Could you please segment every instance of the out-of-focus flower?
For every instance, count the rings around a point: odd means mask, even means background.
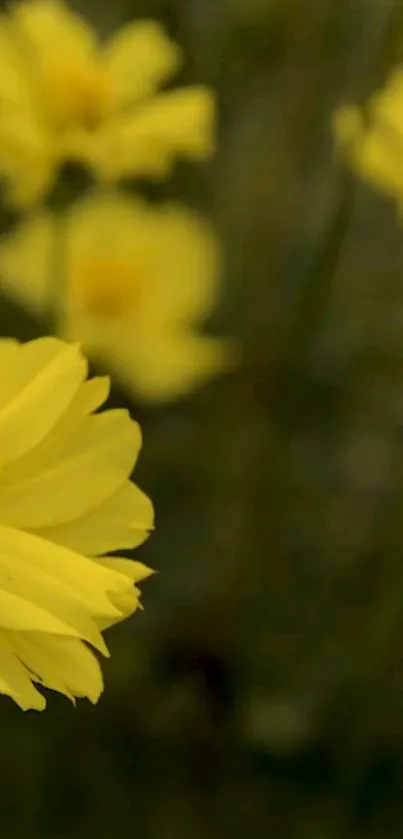
[[[57,690],[72,699],[85,696],[95,703],[103,689],[101,669],[88,644],[108,655],[101,630],[131,614],[139,606],[139,592],[134,584],[149,575],[150,570],[136,561],[100,556],[121,548],[132,548],[145,540],[154,520],[150,501],[128,478],[142,443],[139,428],[122,409],[92,414],[108,396],[108,379],[97,377],[86,381],[87,365],[78,348],[54,338],[43,338],[23,345],[14,340],[0,339],[0,693],[7,694],[23,709],[43,709],[46,702],[37,685]]]
[[[344,107],[338,110],[334,117],[334,126],[337,142],[346,155],[355,173],[399,202],[403,202],[403,68],[398,68],[392,75],[383,89],[375,94],[370,100],[364,112],[353,106]]]
[[[210,156],[213,150],[213,129],[214,100],[210,89],[195,85],[162,92],[160,87],[174,75],[182,61],[180,48],[168,39],[158,21],[146,20],[129,23],[103,45],[91,27],[60,0],[17,0],[0,19],[0,172],[7,180],[11,200],[18,204],[28,203],[41,198],[52,183],[59,163],[67,159],[86,163],[98,178],[112,180],[128,176],[166,177],[177,155],[197,160]]]
[[[64,261],[58,279],[52,274],[51,255],[58,222],[51,213],[44,214],[20,227],[14,235],[4,240],[0,250],[0,274],[2,290],[28,305],[37,315],[45,311],[53,297],[58,319],[58,331],[65,339],[81,341],[89,354],[115,372],[125,385],[144,400],[161,401],[181,395],[229,364],[230,353],[227,343],[202,334],[196,327],[214,307],[219,291],[220,263],[218,243],[209,226],[186,209],[169,204],[155,209],[143,201],[113,193],[105,195],[94,194],[76,204],[65,217],[63,243],[61,249]]]

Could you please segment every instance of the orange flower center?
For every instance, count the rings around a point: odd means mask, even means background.
[[[109,320],[123,318],[139,307],[144,292],[144,272],[137,272],[136,267],[128,260],[115,256],[113,257],[94,257],[83,264],[71,277],[70,285],[73,301],[78,308],[94,316]]]

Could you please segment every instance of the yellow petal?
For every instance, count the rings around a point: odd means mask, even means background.
[[[13,369],[19,357],[20,347],[20,343],[18,340],[11,338],[0,338],[0,390],[2,390],[4,384],[9,383],[9,371]],[[1,371],[8,371],[5,373]]]
[[[41,105],[37,98],[35,87],[27,70],[26,58],[8,16],[0,17],[0,174],[5,190],[6,200],[17,207],[24,207],[41,199],[52,183],[58,161],[57,146],[41,118]]]
[[[132,199],[114,190],[103,193],[94,191],[73,207],[67,219],[67,233],[69,238],[66,243],[70,273],[74,273],[82,263],[97,255],[101,257],[115,254],[130,260],[133,253],[133,241],[139,247],[140,242],[146,240],[146,246],[153,247],[149,229],[149,216],[147,204],[139,198]]]
[[[49,213],[42,213],[31,218],[17,227],[14,233],[0,239],[0,288],[13,299],[25,306],[37,316],[43,316],[49,308],[53,298],[57,293],[55,274],[55,268],[53,264],[55,251],[56,229],[53,216]]]
[[[402,148],[400,138],[387,135],[380,126],[369,132],[357,157],[354,170],[364,179],[393,197],[403,198],[403,169]]]
[[[157,87],[171,76],[178,68],[181,62],[181,49],[167,37],[162,27],[158,22],[151,20],[143,20],[130,23],[125,26],[107,43],[104,53],[104,65],[114,93],[116,102],[121,106],[125,106],[130,103],[154,93]]]
[[[28,598],[24,598],[20,595],[16,595],[0,588],[0,602],[2,626],[8,630],[19,631],[38,631],[67,636],[80,637],[80,633],[56,616],[34,603]]]
[[[7,397],[8,404],[3,405],[0,415],[0,448],[4,462],[19,457],[39,443],[50,430],[70,402],[86,374],[86,363],[76,347],[66,345],[56,339],[44,338],[34,342],[30,342],[21,346],[17,365],[15,371],[8,371],[10,379]],[[6,394],[3,389],[1,396],[5,400]]]
[[[99,43],[95,32],[80,16],[76,14],[61,0],[23,0],[12,5],[10,10],[22,44],[26,44],[32,63],[36,62],[51,69],[53,65],[65,61],[74,63],[86,61],[96,53]]]
[[[63,634],[70,634],[85,640],[104,655],[109,655],[104,642],[98,630],[97,619],[107,611],[109,616],[115,620],[120,619],[120,611],[111,598],[107,607],[98,608],[92,611],[85,594],[70,582],[58,578],[56,567],[52,569],[45,569],[37,565],[25,562],[17,563],[15,553],[4,548],[1,558],[0,569],[0,577],[1,585],[4,591],[25,601],[31,602],[51,617],[55,615],[62,623],[65,630]],[[86,561],[91,564],[91,559]],[[126,586],[131,589],[131,585]]]
[[[2,119],[8,119],[21,110],[32,115],[35,111],[35,98],[31,83],[26,71],[26,61],[23,51],[19,48],[18,41],[14,36],[13,28],[8,15],[2,14],[0,18],[0,111]]]
[[[384,88],[377,92],[370,100],[370,117],[373,125],[388,127],[401,139],[403,130],[403,116],[402,112],[403,104],[403,69],[401,65],[393,71]]]
[[[179,155],[194,160],[203,160],[211,157],[214,151],[213,129],[214,107],[213,94],[207,88],[191,87],[174,90],[151,98],[132,112],[110,121],[90,140],[87,148],[83,147],[80,152],[99,177],[109,180],[124,176],[143,176],[168,177],[176,159]]]
[[[13,652],[10,647],[8,638],[10,634],[5,631],[0,631],[0,693],[11,696],[23,710],[33,709],[38,710],[43,710],[46,705],[46,700],[35,688],[26,669]]]
[[[154,256],[152,267],[153,279],[149,294],[150,320],[177,325],[199,323],[210,313],[216,303],[220,288],[221,258],[219,243],[211,227],[199,217],[183,208],[173,205],[165,205],[153,214],[152,221],[153,226]]]
[[[15,633],[10,637],[10,641],[17,655],[45,687],[58,691],[74,701],[74,697],[88,697],[92,703],[96,703],[103,689],[103,682],[102,675],[98,662],[95,657],[83,643],[74,639],[44,636],[35,632],[30,633]]]
[[[133,548],[138,546],[146,540],[153,525],[154,516],[151,501],[139,488],[127,480],[112,496],[88,515],[59,526],[44,528],[37,532],[42,537],[73,550],[87,555],[94,556],[110,551]]]
[[[341,108],[334,117],[334,127],[337,142],[345,153],[355,173],[365,180],[387,193],[398,198],[403,196],[403,173],[402,142],[399,125],[394,124],[396,117],[392,110],[386,108],[383,98],[383,94],[379,94],[370,110],[370,119],[366,123],[358,108],[350,107]]]
[[[57,132],[64,132],[77,122],[94,126],[109,110],[109,97],[100,67],[100,43],[95,32],[80,16],[76,14],[61,0],[27,0],[14,5],[11,11],[20,42],[30,59],[32,82],[37,88],[41,110],[48,124]]]
[[[189,332],[163,334],[156,340],[145,342],[140,346],[131,347],[130,343],[117,352],[115,347],[110,348],[109,356],[110,362],[126,387],[145,400],[157,403],[182,396],[202,383],[213,375],[230,368],[234,362],[233,348],[227,342]]]
[[[117,594],[113,595],[113,601],[120,612],[120,618],[103,618],[97,620],[97,624],[101,629],[105,629],[115,624],[120,620],[127,617],[141,607],[140,598],[140,592],[136,586],[131,586],[133,587],[121,594]],[[118,570],[134,582],[138,582],[152,575],[155,572],[141,563],[130,560],[117,557],[102,557],[95,560],[99,563],[114,570]]]
[[[106,400],[110,391],[110,378],[107,376],[96,376],[91,379],[82,382],[66,410],[52,430],[47,439],[55,434],[59,435],[64,428],[73,425],[79,420],[96,411]],[[41,453],[41,458],[45,454],[42,448]]]
[[[1,550],[9,557],[14,556],[21,568],[24,564],[28,570],[31,566],[59,581],[60,585],[70,588],[75,592],[78,599],[86,598],[87,610],[88,614],[114,614],[115,610],[111,605],[109,594],[125,592],[130,587],[125,576],[100,565],[61,546],[50,543],[45,540],[31,534],[0,525],[0,542]],[[65,631],[65,635],[79,634]]]
[[[118,557],[99,557],[96,561],[102,565],[123,574],[124,575],[134,582],[139,582],[153,575],[154,571],[140,562],[129,559]]]
[[[119,617],[110,617],[97,619],[97,624],[102,632],[134,614],[138,609],[142,609],[140,602],[140,592],[134,585],[131,590],[123,594],[113,595],[113,601],[119,611]]]
[[[138,609],[142,609],[140,601],[140,592],[136,586],[133,586],[124,593],[112,595],[113,601],[120,613],[120,617],[110,617],[97,619],[97,624],[101,630],[107,629],[121,620],[128,617]],[[98,563],[113,570],[117,570],[134,582],[139,582],[152,575],[155,572],[141,563],[118,557],[102,557],[95,560]]]
[[[22,111],[18,111],[12,115],[0,120],[0,175],[4,185],[6,201],[17,208],[25,208],[40,201],[51,186],[55,178],[59,161],[59,153],[56,144],[43,126],[32,116]]]
[[[66,453],[66,446],[70,446],[82,429],[87,415],[98,408],[105,400],[109,392],[110,381],[108,377],[95,377],[82,383],[67,408],[44,439],[21,458],[2,464],[1,474],[2,484],[7,487],[41,472],[55,464]],[[0,351],[3,343],[0,342]]]
[[[141,433],[137,424],[129,420],[126,411],[116,410],[86,418],[77,438],[72,440],[60,459],[23,480],[0,484],[0,505],[2,521],[12,526],[35,529],[63,524],[87,515],[115,493],[131,472],[141,446]],[[35,504],[29,504],[34,496]]]

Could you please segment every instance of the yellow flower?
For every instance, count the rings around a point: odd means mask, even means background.
[[[101,630],[132,613],[138,606],[139,591],[134,584],[149,575],[149,569],[136,561],[100,556],[116,549],[133,547],[144,541],[154,519],[150,500],[128,479],[142,442],[139,428],[122,409],[92,414],[107,397],[109,385],[105,377],[86,380],[87,366],[77,346],[47,337],[21,345],[15,340],[0,339],[0,693],[9,695],[22,709],[44,709],[46,700],[36,687],[40,685],[60,692],[72,699],[85,696],[95,703],[102,690],[101,669],[88,644],[108,656]]]
[[[225,343],[199,333],[197,326],[214,307],[219,291],[220,262],[217,241],[209,227],[190,212],[174,205],[153,208],[140,199],[134,199],[118,194],[94,194],[76,204],[65,217],[63,241],[60,250],[64,257],[61,284],[52,273],[51,261],[55,237],[63,234],[55,229],[54,215],[42,214],[18,229],[15,235],[5,240],[0,248],[0,276],[2,289],[27,305],[37,314],[43,314],[54,297],[59,315],[58,332],[66,339],[80,341],[91,356],[113,370],[128,388],[146,400],[162,401],[181,395],[228,364],[228,350]]]
[[[398,68],[392,75],[384,88],[371,98],[364,113],[354,106],[343,107],[336,112],[334,119],[334,130],[339,145],[346,154],[353,169],[359,176],[401,203],[403,199],[403,68]]]
[[[159,23],[149,20],[128,23],[104,45],[93,29],[61,0],[19,0],[0,18],[0,172],[8,181],[11,200],[18,204],[29,203],[42,197],[54,180],[59,162],[72,159],[89,165],[98,179],[113,180],[128,176],[167,177],[178,154],[196,160],[210,156],[213,150],[212,129],[214,106],[212,93],[206,87],[192,86],[166,91],[158,90],[178,69],[182,60],[180,48],[168,39]]]

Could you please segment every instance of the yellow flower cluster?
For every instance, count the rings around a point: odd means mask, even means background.
[[[212,308],[216,299],[219,278],[220,262],[216,239],[208,227],[187,211],[175,205],[167,205],[156,209],[139,199],[128,198],[119,193],[89,196],[73,206],[64,221],[63,242],[63,276],[60,290],[56,286],[48,265],[53,243],[56,237],[58,220],[50,213],[43,213],[33,218],[0,245],[0,261],[3,289],[24,302],[37,314],[44,314],[54,301],[58,332],[63,338],[81,342],[91,356],[112,369],[127,388],[148,401],[161,401],[186,392],[189,388],[226,365],[229,353],[224,343],[196,332],[195,327]]]
[[[17,204],[28,204],[41,198],[55,179],[59,165],[66,160],[81,162],[90,167],[98,179],[108,182],[130,175],[164,177],[168,174],[177,155],[199,160],[208,157],[213,153],[212,126],[215,105],[211,92],[206,88],[193,86],[166,91],[159,90],[178,69],[182,61],[180,48],[169,40],[157,22],[147,20],[126,25],[106,44],[102,43],[94,30],[60,0],[18,0],[0,19],[0,172],[7,181],[10,199]]]
[[[91,356],[113,372],[136,396],[157,402],[179,396],[229,363],[227,343],[201,333],[200,325],[217,304],[220,276],[220,251],[216,237],[205,221],[174,202],[157,206],[119,190],[118,180],[129,177],[167,177],[177,157],[201,160],[213,154],[213,94],[202,86],[163,90],[181,63],[181,52],[155,21],[131,22],[106,43],[61,0],[16,0],[0,18],[0,174],[9,202],[24,215],[15,229],[0,240],[0,290],[39,317],[50,316],[58,337],[45,337],[23,345],[13,339],[0,339],[0,693],[8,695],[23,709],[42,709],[46,702],[40,688],[51,688],[71,698],[87,697],[94,703],[102,691],[102,673],[92,649],[107,655],[103,631],[139,608],[138,582],[152,573],[143,564],[109,554],[141,545],[154,525],[151,500],[129,480],[142,442],[139,428],[124,410],[96,411],[108,396],[109,380],[100,376],[87,380],[87,365],[78,346],[82,344]],[[61,212],[53,213],[42,205],[65,161],[81,162],[91,170],[98,186]]]
[[[364,111],[354,106],[343,107],[336,112],[334,119],[334,126],[337,142],[346,155],[355,173],[368,182],[394,199],[403,207],[403,68],[399,67],[393,73],[382,90],[373,95]]]
[[[0,693],[10,695],[21,708],[43,710],[46,698],[37,689],[38,685],[61,692],[73,700],[84,696],[96,703],[103,687],[100,667],[88,645],[108,655],[101,631],[134,612],[139,605],[139,592],[135,584],[152,573],[139,562],[105,556],[112,550],[133,548],[144,541],[154,522],[151,501],[128,479],[141,447],[140,429],[122,409],[93,414],[108,396],[109,381],[103,377],[86,380],[87,366],[77,346],[67,344],[55,338],[44,338],[22,345],[13,340],[0,339]]]
[[[213,150],[213,94],[206,88],[193,86],[171,90],[160,90],[181,64],[180,48],[169,40],[158,23],[151,21],[129,23],[108,42],[102,44],[91,27],[60,0],[19,0],[0,19],[0,172],[8,185],[9,198],[18,206],[35,203],[46,194],[64,160],[78,161],[91,167],[99,186],[59,217],[36,207],[11,236],[0,241],[0,289],[42,317],[51,311],[58,336],[80,341],[89,355],[114,373],[138,397],[156,402],[178,397],[228,365],[230,354],[226,343],[202,334],[199,326],[216,306],[220,284],[220,260],[218,242],[206,222],[177,205],[151,206],[142,199],[119,192],[116,182],[126,175],[159,177],[168,175],[177,156],[198,159],[209,157]]]

